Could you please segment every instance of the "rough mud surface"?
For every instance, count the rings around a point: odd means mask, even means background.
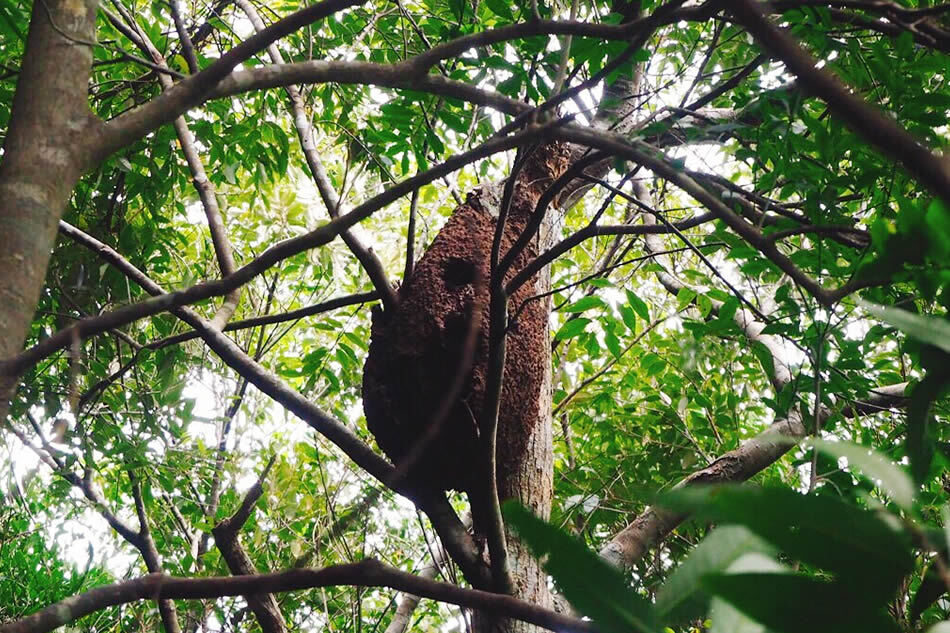
[[[489,322],[488,299],[489,258],[496,222],[474,193],[456,210],[415,267],[412,276],[400,289],[401,302],[393,314],[374,313],[371,344],[363,375],[363,401],[367,422],[381,449],[398,465],[426,432],[460,368],[474,306],[477,336],[470,370],[449,412],[427,447],[414,458],[408,475],[418,483],[446,490],[471,491],[479,472],[479,436],[477,420],[481,417],[486,384]],[[538,405],[548,342],[547,316],[541,301],[524,302],[537,293],[534,278],[509,297],[509,319],[518,316],[509,326],[496,448],[498,476],[502,479],[517,466],[523,455],[529,435],[539,420]],[[541,192],[567,167],[567,150],[561,145],[551,144],[538,149],[519,177],[502,244],[503,255],[518,237]],[[506,275],[508,281],[537,255],[532,244],[521,252]]]

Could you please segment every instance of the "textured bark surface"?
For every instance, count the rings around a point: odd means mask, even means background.
[[[530,435],[518,467],[499,480],[499,494],[501,498],[515,499],[540,517],[548,520],[550,516],[553,493],[553,444],[551,418],[551,364],[548,356],[541,388],[537,396],[539,419]],[[510,529],[507,533],[508,559],[514,584],[514,596],[547,609],[554,609],[553,596],[548,586],[548,577],[538,562]],[[535,625],[512,619],[485,616],[474,618],[475,633],[524,633],[540,631]],[[538,291],[547,290],[551,283],[546,269],[537,280]],[[550,301],[547,297],[543,302],[546,316],[550,308]],[[548,336],[544,339],[549,353]]]
[[[479,481],[479,436],[477,418],[482,409],[486,383],[489,320],[486,281],[489,274],[489,252],[496,224],[492,217],[472,203],[457,209],[419,263],[406,287],[397,313],[387,320],[386,314],[376,313],[369,355],[364,372],[364,406],[370,430],[389,457],[398,465],[427,430],[463,361],[463,346],[473,324],[479,330],[468,380],[427,448],[410,468],[411,478],[444,489],[468,491]],[[543,360],[537,353],[546,330],[545,316],[537,304],[524,311],[509,335],[497,446],[499,472],[508,472],[525,447],[532,420],[537,420],[537,399],[530,396],[540,390]],[[511,221],[504,234],[508,247],[525,224]],[[535,254],[533,249],[526,249],[514,266],[518,269]],[[534,283],[526,284],[518,294],[521,299],[534,290]],[[470,324],[474,306],[476,323]]]
[[[398,465],[429,431],[434,435],[410,465],[409,476],[420,484],[450,490],[470,491],[479,484],[479,421],[485,394],[488,355],[490,250],[496,225],[489,203],[476,191],[455,211],[416,266],[412,276],[400,291],[400,304],[393,314],[375,313],[372,336],[363,379],[363,400],[368,426],[385,453]],[[496,448],[499,481],[505,481],[522,469],[535,428],[549,413],[538,409],[545,369],[549,364],[547,308],[541,301],[524,302],[538,292],[536,277],[517,290],[509,299],[511,321],[509,326]],[[519,175],[502,241],[502,257],[520,235],[542,192],[567,166],[567,149],[558,143],[539,147]],[[477,339],[469,372],[445,419],[434,429],[429,429],[460,367],[464,369],[463,346],[473,324],[477,329]],[[519,254],[504,278],[509,280],[537,255],[534,242]]]
[[[545,335],[545,348],[546,360],[541,388],[537,396],[539,420],[529,438],[517,468],[499,480],[499,497],[516,500],[541,518],[549,519],[553,496],[553,480],[552,391],[552,372],[549,337]],[[547,609],[554,609],[554,597],[548,586],[548,576],[536,559],[512,531],[507,530],[508,560],[514,585],[514,596]],[[520,621],[477,613],[474,622],[474,633],[532,633],[540,630],[536,626]],[[537,248],[543,252],[555,242],[552,218],[550,212],[541,228]],[[549,268],[544,268],[535,279],[536,292],[543,293],[550,289]],[[552,304],[550,296],[539,301],[546,316],[550,314]],[[512,300],[509,308],[513,313],[519,309],[519,304]]]
[[[93,0],[46,0],[34,3],[26,50],[18,78],[10,123],[4,144],[0,175],[0,214],[3,218],[3,229],[0,233],[0,269],[5,271],[0,281],[0,358],[10,357],[21,350],[39,297],[61,215],[87,160],[83,152],[94,121],[87,104],[87,87],[92,57],[90,42],[95,39],[95,21],[97,2]],[[17,377],[0,375],[0,419],[5,417],[8,398]]]
[[[250,575],[259,573],[241,544],[238,535],[229,529],[218,526],[213,529],[216,545],[232,574],[237,575]],[[287,629],[281,612],[273,593],[260,593],[258,594],[248,594],[244,597],[255,616],[263,633],[285,633]]]
[[[487,370],[489,320],[488,281],[492,238],[495,230],[492,196],[484,189],[471,194],[465,204],[456,210],[415,268],[413,276],[401,291],[402,299],[395,315],[376,314],[368,359],[364,371],[364,404],[368,425],[382,448],[397,464],[425,431],[458,369],[460,351],[468,331],[472,306],[476,306],[478,337],[470,375],[446,420],[410,472],[418,481],[444,489],[471,490],[480,471],[477,415],[482,410]],[[549,299],[524,301],[550,288],[546,269],[508,298],[508,317],[518,316],[507,337],[504,375],[496,445],[499,498],[517,500],[541,517],[549,518],[553,488],[553,451],[551,423]],[[501,250],[502,257],[523,229],[541,194],[568,167],[570,147],[553,143],[536,149],[518,176]],[[530,553],[510,531],[507,535],[509,563],[516,597],[548,609],[553,603],[545,572]],[[474,628],[477,633],[534,631],[535,626],[485,613],[475,613]],[[506,276],[509,280],[550,243],[549,221],[545,221],[539,234],[516,260]]]

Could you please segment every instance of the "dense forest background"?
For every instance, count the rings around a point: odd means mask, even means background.
[[[950,606],[948,388],[950,384],[950,126],[950,5],[879,0],[679,1],[329,0],[308,4],[286,0],[7,0],[0,4],[0,608],[0,631],[166,631],[568,631],[945,631]],[[403,460],[368,430],[363,404],[368,347],[395,314],[430,314],[406,297],[431,287],[423,263],[440,230],[466,209],[509,219],[487,224],[502,251],[462,238],[484,268],[457,284],[471,288],[459,341],[443,373],[405,363],[407,408],[423,393],[433,420],[456,425],[459,402],[483,378],[465,455],[453,445],[406,436],[421,454]],[[527,314],[539,314],[541,340],[527,345],[543,374],[531,390],[511,388]],[[467,490],[447,490],[439,471],[422,481],[405,474],[435,454],[464,472]],[[512,424],[528,439],[509,460]],[[393,346],[424,341],[421,334],[389,337]]]

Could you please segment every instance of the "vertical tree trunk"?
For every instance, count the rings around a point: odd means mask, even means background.
[[[573,148],[557,141],[526,147],[508,184],[480,186],[455,210],[401,288],[399,304],[374,316],[372,337],[363,377],[363,404],[368,426],[383,450],[418,485],[468,492],[476,534],[487,543],[491,557],[507,550],[507,561],[493,560],[492,573],[498,575],[507,565],[514,595],[535,604],[549,607],[552,602],[545,573],[512,533],[507,534],[507,548],[497,534],[497,508],[486,473],[487,449],[494,449],[499,500],[516,500],[544,519],[550,515],[553,481],[553,455],[551,423],[549,301],[535,299],[549,287],[547,271],[534,275],[519,287],[502,291],[508,298],[504,354],[489,339],[505,313],[495,314],[491,288],[510,283],[548,245],[549,226],[536,227],[537,208],[542,196],[567,170]],[[478,632],[527,630],[523,625],[482,614],[476,616]],[[501,205],[508,202],[501,234],[497,223]],[[455,380],[461,370],[468,375],[460,387]],[[478,335],[474,344],[465,342],[474,330]],[[498,390],[499,363],[505,379]],[[509,579],[494,578],[497,586]],[[443,407],[447,395],[454,401]],[[491,278],[501,273],[504,281]]]
[[[550,336],[544,336],[542,349],[537,352],[543,356],[544,373],[541,389],[538,395],[537,420],[532,423],[533,429],[517,468],[499,479],[499,498],[516,500],[539,517],[546,520],[550,517],[553,494],[553,441],[551,417],[552,405],[552,381]],[[548,578],[536,559],[509,528],[506,532],[509,562],[515,596],[530,603],[549,609],[553,608],[553,596],[548,586]],[[541,630],[533,625],[524,622],[477,613],[473,620],[475,633],[527,633]],[[538,254],[555,242],[554,208],[549,208],[536,241]],[[532,294],[546,293],[550,288],[550,271],[546,268],[538,274]],[[550,296],[541,300],[547,324],[552,305]],[[565,164],[560,163],[556,172],[549,175],[551,181],[559,176]],[[541,164],[548,163],[548,157],[541,154],[534,158]],[[518,309],[517,305],[509,305],[509,313]]]
[[[553,446],[551,416],[551,368],[550,345],[546,344],[545,375],[539,399],[538,414],[540,418],[535,425],[519,469],[500,482],[499,497],[517,500],[542,519],[550,518],[553,490]],[[514,586],[514,595],[530,603],[549,609],[553,607],[553,597],[548,587],[547,576],[534,557],[522,544],[511,530],[507,530],[508,557]],[[475,633],[486,633],[503,631],[507,633],[525,633],[538,630],[535,626],[520,621],[492,618],[477,618]],[[547,270],[539,278],[536,290],[543,293],[551,287]],[[550,314],[551,302],[548,297],[545,301],[545,313]]]
[[[97,4],[95,0],[36,0],[33,4],[31,22],[0,166],[0,269],[5,273],[0,279],[0,358],[12,356],[21,350],[40,295],[59,220],[87,161],[83,151],[91,129],[97,122],[88,110],[87,89],[91,66]],[[9,399],[16,384],[16,376],[5,375],[0,367],[0,421],[6,416]]]

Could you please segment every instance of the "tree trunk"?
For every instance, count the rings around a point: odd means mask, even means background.
[[[550,518],[553,492],[552,382],[550,335],[543,338],[543,349],[537,351],[543,358],[544,371],[541,389],[538,395],[537,420],[531,424],[533,428],[517,468],[499,478],[499,498],[516,500],[539,517],[546,520]],[[506,529],[508,558],[513,584],[513,592],[516,597],[545,608],[552,609],[554,605],[553,595],[548,586],[548,577],[535,558],[510,529]],[[532,624],[478,612],[473,619],[474,633],[527,633],[541,630]],[[556,236],[553,207],[547,213],[536,240],[537,253],[541,253],[554,243]],[[534,289],[530,294],[541,294],[550,290],[550,272],[546,266],[537,276]],[[541,301],[546,324],[549,320],[552,304],[550,296]],[[548,164],[550,158],[540,153],[548,147],[543,145],[535,159],[541,164]],[[509,313],[518,309],[517,305],[509,305]],[[562,172],[564,165],[560,163],[558,172]],[[561,174],[552,173],[551,180]]]
[[[499,497],[514,499],[543,519],[550,518],[553,489],[553,445],[551,419],[551,370],[550,345],[547,345],[545,376],[539,399],[539,419],[535,425],[519,469],[499,482]],[[530,603],[549,609],[553,608],[553,596],[548,586],[547,577],[535,558],[511,531],[507,530],[508,557],[514,588],[514,595]],[[525,633],[541,630],[533,625],[521,621],[492,617],[487,614],[479,614],[474,620],[474,633]],[[550,286],[549,276],[546,269],[537,285],[538,292],[545,292]],[[545,300],[545,314],[550,313],[550,298]]]
[[[0,269],[5,273],[0,279],[0,358],[7,358],[21,351],[40,295],[59,220],[71,193],[88,161],[84,151],[91,130],[97,122],[88,110],[87,87],[90,74],[97,5],[96,0],[45,0],[34,2],[28,38],[16,90],[0,168],[0,215],[3,219],[3,229],[0,233]],[[5,374],[0,367],[0,421],[4,418],[18,377]]]

